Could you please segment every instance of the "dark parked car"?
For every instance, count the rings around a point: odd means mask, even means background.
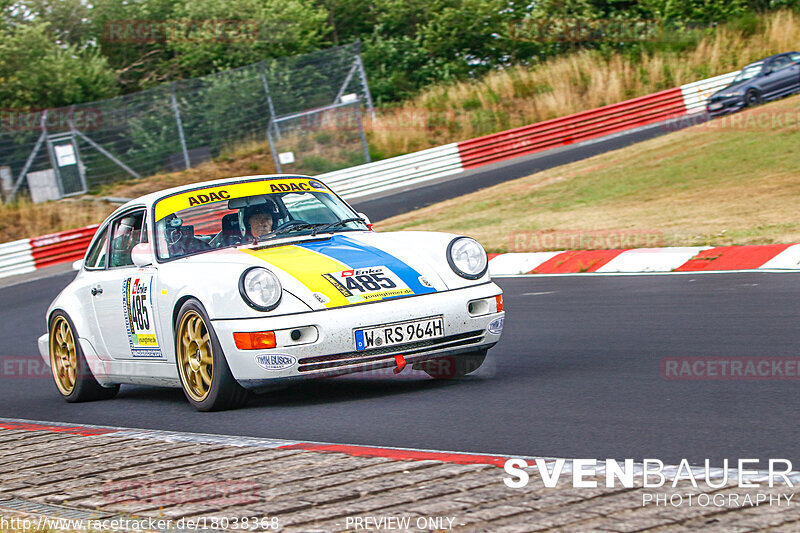
[[[800,91],[800,52],[789,52],[772,56],[745,66],[730,85],[712,95],[707,104],[707,111],[712,117],[735,112],[743,108],[758,105],[762,103],[795,93]]]

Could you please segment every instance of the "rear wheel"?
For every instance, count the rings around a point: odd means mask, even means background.
[[[116,395],[120,386],[104,387],[99,384],[92,373],[84,356],[73,324],[67,315],[61,311],[56,311],[53,315],[50,322],[49,343],[49,352],[52,374],[58,391],[66,401],[73,403],[113,398]]]
[[[488,350],[481,351],[446,357],[424,362],[419,364],[418,368],[426,372],[430,376],[435,379],[451,379],[463,377],[477,370],[483,364]]]
[[[745,95],[745,103],[747,107],[753,107],[762,104],[763,100],[761,95],[758,91],[754,89],[749,89]]]
[[[210,321],[200,303],[194,299],[190,299],[181,307],[176,330],[176,356],[178,371],[186,398],[199,411],[216,411],[236,408],[245,404],[247,400],[247,390],[240,386],[233,377]]]

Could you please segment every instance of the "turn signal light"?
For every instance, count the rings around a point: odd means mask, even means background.
[[[266,349],[276,347],[276,340],[274,331],[268,331],[264,332],[256,332],[242,333],[238,332],[233,334],[236,346],[239,350],[245,350]]]
[[[503,296],[503,294],[496,295],[495,300],[496,298],[496,308],[497,306],[496,312],[500,312],[503,311]]]

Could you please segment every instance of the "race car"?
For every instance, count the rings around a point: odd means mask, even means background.
[[[739,73],[730,85],[712,95],[707,104],[707,111],[710,116],[714,117],[735,112],[747,107],[759,105],[765,102],[793,94],[800,91],[800,52],[795,51],[771,56],[745,66]]]
[[[264,391],[286,382],[381,369],[400,372],[409,364],[436,379],[461,378],[481,366],[488,350],[500,340],[504,322],[502,290],[489,278],[487,255],[479,243],[469,237],[435,232],[375,232],[366,216],[358,213],[320,180],[304,176],[272,175],[234,178],[183,186],[147,195],[122,205],[100,225],[83,259],[74,266],[80,272],[49,306],[46,315],[47,332],[38,339],[39,352],[51,368],[57,390],[69,403],[114,397],[122,383],[182,388],[188,401],[201,412],[242,407],[251,391]]]

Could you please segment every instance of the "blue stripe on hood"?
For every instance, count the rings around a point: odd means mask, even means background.
[[[346,264],[355,269],[367,268],[384,265],[400,277],[407,286],[416,294],[422,294],[436,292],[434,288],[424,286],[419,282],[420,273],[394,256],[380,249],[357,241],[345,235],[335,233],[329,240],[298,243],[296,245],[322,254]]]

